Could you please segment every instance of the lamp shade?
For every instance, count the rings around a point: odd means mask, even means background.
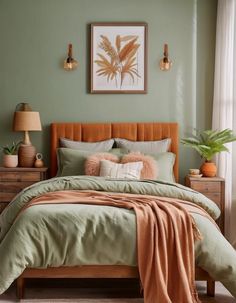
[[[27,111],[16,111],[14,114],[13,126],[13,130],[16,131],[40,131],[42,130],[39,112]]]

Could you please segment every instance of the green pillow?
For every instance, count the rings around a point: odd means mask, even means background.
[[[80,175],[85,175],[85,162],[87,158],[93,154],[95,154],[95,152],[90,151],[78,150],[67,148],[58,148],[57,151],[57,158],[58,166],[57,177],[63,176]],[[121,158],[124,153],[125,155],[126,151],[120,148],[114,148],[108,152],[116,155]]]
[[[109,150],[109,153],[113,154],[117,156],[121,159],[123,156],[124,155],[129,153],[130,152],[126,149],[122,148],[113,148]]]
[[[175,154],[170,152],[162,152],[164,153],[149,154],[147,154],[151,156],[156,160],[157,170],[157,180],[161,180],[169,182],[175,182],[175,176],[174,178],[173,168],[175,161]]]
[[[78,150],[67,148],[58,148],[57,151],[58,168],[57,177],[63,176],[80,175],[85,175],[85,162],[88,157],[95,153],[91,151]],[[157,171],[158,177],[157,179],[162,180],[169,182],[175,182],[173,171],[173,167],[175,162],[175,154],[168,152],[162,152],[164,153],[148,154],[155,159],[157,167]],[[122,148],[113,148],[108,152],[116,155],[120,158],[125,154],[129,153],[128,151]]]

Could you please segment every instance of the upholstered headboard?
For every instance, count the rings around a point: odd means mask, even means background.
[[[134,141],[147,141],[160,140],[166,138],[171,138],[171,142],[170,151],[176,155],[176,159],[174,167],[174,173],[176,181],[178,181],[178,123],[158,123],[152,123],[51,123],[51,162],[50,171],[51,177],[55,176],[57,172],[57,167],[56,150],[59,146],[59,138],[62,137],[74,140],[88,142],[95,142],[113,138],[122,138]]]

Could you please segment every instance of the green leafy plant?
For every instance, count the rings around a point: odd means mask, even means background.
[[[19,145],[22,143],[20,142],[14,142],[10,145],[7,145],[2,147],[1,149],[2,149],[4,154],[7,155],[16,155],[18,151]]]
[[[234,135],[232,130],[228,129],[225,129],[221,131],[215,130],[208,130],[200,131],[202,132],[197,131],[196,135],[192,137],[181,139],[181,143],[187,146],[191,147],[197,151],[200,155],[203,158],[207,161],[211,161],[214,155],[223,151],[229,151],[227,147],[224,144],[234,141],[236,141],[236,136]]]

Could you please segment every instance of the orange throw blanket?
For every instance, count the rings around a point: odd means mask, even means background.
[[[135,211],[137,219],[137,243],[138,265],[141,283],[144,291],[144,303],[200,303],[195,287],[194,239],[200,238],[199,232],[189,212],[200,214],[207,217],[214,222],[205,211],[191,202],[168,198],[144,195],[129,194],[92,191],[65,191],[51,192],[33,199],[21,211],[33,205],[43,204],[74,203],[104,205],[130,209]]]

